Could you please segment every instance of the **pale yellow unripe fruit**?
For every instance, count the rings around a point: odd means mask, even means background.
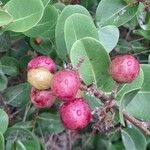
[[[29,70],[27,75],[28,81],[34,88],[41,90],[49,89],[51,84],[51,80],[53,76],[48,70],[42,67],[38,67],[40,68],[32,69]]]

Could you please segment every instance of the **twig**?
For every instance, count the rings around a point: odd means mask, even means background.
[[[132,116],[130,115],[126,112],[123,113],[125,119],[127,120],[137,127],[141,129],[145,132],[145,134],[150,136],[150,131],[148,130],[146,125],[144,124],[143,123],[143,122],[138,120]]]
[[[92,84],[88,86],[87,86],[83,84],[82,85],[80,88],[80,89],[85,91],[90,94],[91,94],[102,101],[104,103],[105,103],[110,100],[109,96],[106,95],[102,90],[98,90],[94,84]]]
[[[32,125],[32,132],[34,132],[35,127],[38,116],[39,112],[39,110],[38,108],[35,114],[34,119]]]
[[[120,85],[120,83],[116,82],[115,83],[115,84],[112,90],[110,97],[111,100],[115,99],[117,91]]]
[[[30,111],[31,103],[29,103],[26,108],[25,111],[24,116],[22,122],[25,122],[29,109]]]
[[[111,109],[119,110],[117,109],[119,109],[117,105],[116,104],[115,99],[112,99],[105,94],[102,90],[98,90],[95,86],[91,85],[89,86],[83,85],[81,88],[81,90],[84,90],[88,92],[90,91],[95,97],[101,100],[104,104],[103,108],[100,109],[104,109],[104,110],[106,113],[110,111],[111,111]],[[150,136],[150,130],[147,129],[150,128],[150,122],[146,122],[148,123],[139,120],[130,115],[126,112],[123,112],[123,117],[124,115],[125,120],[127,120],[137,127],[145,132],[145,134]],[[117,86],[118,89],[118,85],[114,88],[116,89]],[[114,94],[113,96],[115,96]],[[113,91],[112,92],[113,94]],[[114,93],[115,95],[115,92]]]

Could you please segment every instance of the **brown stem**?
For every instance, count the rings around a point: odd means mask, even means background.
[[[110,97],[111,100],[115,99],[117,91],[120,85],[120,83],[116,82],[115,83],[115,84],[112,90]]]
[[[125,119],[127,120],[137,127],[143,130],[146,134],[147,135],[149,135],[150,137],[150,131],[148,130],[146,125],[144,124],[143,123],[143,122],[138,120],[132,116],[130,115],[126,112],[123,113]]]

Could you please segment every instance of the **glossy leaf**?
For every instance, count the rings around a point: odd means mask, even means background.
[[[140,131],[137,129],[133,127],[131,128],[122,129],[122,139],[126,150],[132,150],[130,149],[135,150],[145,150],[146,148],[146,140],[144,136],[141,131]]]
[[[74,68],[76,68],[78,63],[80,59],[82,59],[84,60],[79,69],[80,75],[82,79],[86,84],[90,84],[93,83],[97,85],[99,87],[103,89],[103,86],[107,83],[109,76],[107,71],[110,60],[109,56],[102,45],[96,40],[92,38],[88,37],[87,37],[77,41],[73,44],[70,54],[70,56],[71,62]]]
[[[104,47],[107,51],[108,53],[116,46],[119,39],[119,30],[116,26],[110,25],[103,27],[98,29],[99,39],[100,42]]]
[[[138,8],[138,6],[136,5],[130,6],[132,5],[127,5],[124,1],[120,0],[101,0],[97,8],[96,13],[96,19],[98,26],[114,25],[117,26],[117,27],[122,25],[129,21],[136,15]]]
[[[3,97],[4,95],[4,101],[5,99],[6,103],[11,105],[15,107],[25,107],[28,102],[30,99],[30,87],[28,83],[22,83],[15,86],[9,87],[4,91]]]
[[[10,14],[4,11],[5,10],[0,10],[0,26],[3,26],[9,24],[11,22],[12,22],[13,19]]]
[[[98,33],[96,28],[91,17],[81,14],[75,13],[77,14],[74,14],[67,18],[67,20],[66,20],[64,28],[65,40],[68,53],[69,55],[73,44],[78,40],[85,37],[90,37],[94,38],[98,40],[99,39],[98,37]]]
[[[7,25],[5,30],[8,30],[18,32],[23,32],[28,30],[37,24],[43,15],[44,11],[44,7],[42,1],[40,0],[10,0],[4,7],[4,8],[13,18],[13,22],[8,25]]]
[[[49,5],[45,8],[44,13],[42,18],[38,23],[38,24],[29,30],[23,33],[26,35],[30,37],[35,37],[45,35],[46,32],[46,34],[48,35],[46,36],[51,38],[51,34],[53,39],[54,35],[54,32],[58,16],[58,12],[56,8],[53,6],[49,6]],[[50,33],[48,34],[47,32],[49,31]],[[53,36],[52,34],[53,31]]]
[[[66,19],[71,15],[75,13],[79,13],[84,14],[88,16],[90,16],[89,12],[83,7],[79,5],[69,5],[65,7],[61,13],[58,19],[56,26],[55,36],[57,49],[57,52],[59,56],[62,60],[66,60],[68,59],[67,56],[67,50],[65,42],[64,31],[64,27]]]
[[[2,134],[6,131],[8,127],[9,119],[7,114],[4,110],[0,109],[0,133],[2,133]]]

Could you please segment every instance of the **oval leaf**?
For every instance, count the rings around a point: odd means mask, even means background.
[[[101,0],[97,8],[96,13],[96,20],[98,25],[100,26],[113,25],[117,26],[117,27],[122,25],[129,21],[130,20],[136,15],[138,8],[138,7],[139,6],[135,5],[131,7],[131,5],[127,5],[124,1],[120,0]]]
[[[150,102],[150,98],[149,100],[150,94],[150,85],[149,87],[150,81],[150,76],[149,78],[150,72],[150,64],[143,64],[142,67],[144,74],[144,84],[143,82],[142,88],[130,103],[126,106],[125,111],[126,111],[137,118],[141,119],[142,120],[148,120],[146,121],[150,120],[150,108],[149,110]]]
[[[59,115],[55,114],[47,113],[43,113],[39,115],[37,120],[38,126],[42,131],[44,133],[58,133],[63,131],[64,129],[64,127],[63,127],[61,122],[60,119]]]
[[[12,147],[10,148],[14,147],[14,142],[18,144],[17,142],[19,141],[19,143],[18,147],[21,148],[19,147],[23,148],[23,147],[27,149],[25,150],[31,150],[33,149],[40,150],[40,145],[39,141],[35,135],[31,132],[25,129],[17,127],[17,128],[15,127],[11,127],[13,128],[9,128],[5,134],[6,143],[10,143],[8,144]]]
[[[0,110],[0,133],[2,133],[3,134],[7,129],[9,121],[7,113],[1,109]]]
[[[146,144],[146,139],[142,133],[138,129],[131,127],[133,128],[127,128],[122,130],[122,139],[126,150],[145,150],[146,148],[147,142]]]
[[[86,37],[90,37],[94,38],[98,40],[99,39],[98,37],[98,33],[96,28],[91,17],[81,14],[75,13],[77,14],[74,14],[67,18],[67,19],[65,23],[64,31],[65,37],[66,46],[68,51],[68,54],[70,54],[70,52],[71,48],[75,41],[76,41],[82,38]]]
[[[119,30],[116,26],[110,25],[103,27],[98,29],[99,39],[100,42],[104,47],[107,51],[108,53],[111,52],[116,45],[119,39]]]
[[[44,12],[42,19],[38,22],[38,24],[29,30],[23,33],[26,35],[30,37],[34,37],[43,35],[49,31],[54,32],[56,23],[57,21],[58,13],[57,9],[53,6],[47,6],[44,11]],[[49,35],[47,34],[48,37],[52,37],[51,36],[50,32]],[[54,38],[54,35],[53,36]]]
[[[64,60],[67,60],[67,49],[65,44],[64,31],[64,27],[66,19],[71,15],[75,13],[79,13],[84,14],[88,16],[90,16],[89,12],[83,7],[79,5],[69,5],[65,7],[61,13],[58,19],[56,26],[55,36],[56,40],[57,52],[60,58]]]
[[[43,15],[44,11],[44,7],[42,1],[40,0],[10,0],[4,7],[9,14],[13,17],[13,22],[8,25],[7,25],[5,30],[8,30],[18,32],[23,32],[28,30],[37,24]]]
[[[79,63],[80,59],[83,59],[84,61],[79,69],[80,75],[82,79],[86,84],[90,84],[93,83],[95,84],[102,89],[103,89],[103,87],[107,82],[107,80],[109,77],[107,70],[110,62],[110,60],[109,56],[101,44],[96,40],[92,38],[88,37],[87,37],[77,41],[73,44],[70,54],[70,56],[71,62],[74,68],[76,68],[78,63]]]
[[[1,150],[5,150],[5,145],[4,138],[2,133],[0,133],[0,148]]]
[[[141,88],[143,84],[144,78],[143,72],[142,69],[141,69],[139,74],[137,78],[131,83],[127,84],[122,84],[124,85],[120,86],[120,88],[117,93],[116,99],[119,106],[119,110],[120,120],[123,125],[124,125],[123,112],[125,109],[125,108],[133,99]]]
[[[7,78],[1,70],[0,71],[0,91],[2,91],[6,89],[7,88],[7,84],[8,82]]]
[[[5,90],[3,96],[4,96],[4,100],[5,100],[7,104],[9,104],[15,107],[25,107],[28,102],[29,102],[30,98],[30,87],[28,83],[21,83],[23,84],[18,84],[18,85],[7,88],[7,90]]]

